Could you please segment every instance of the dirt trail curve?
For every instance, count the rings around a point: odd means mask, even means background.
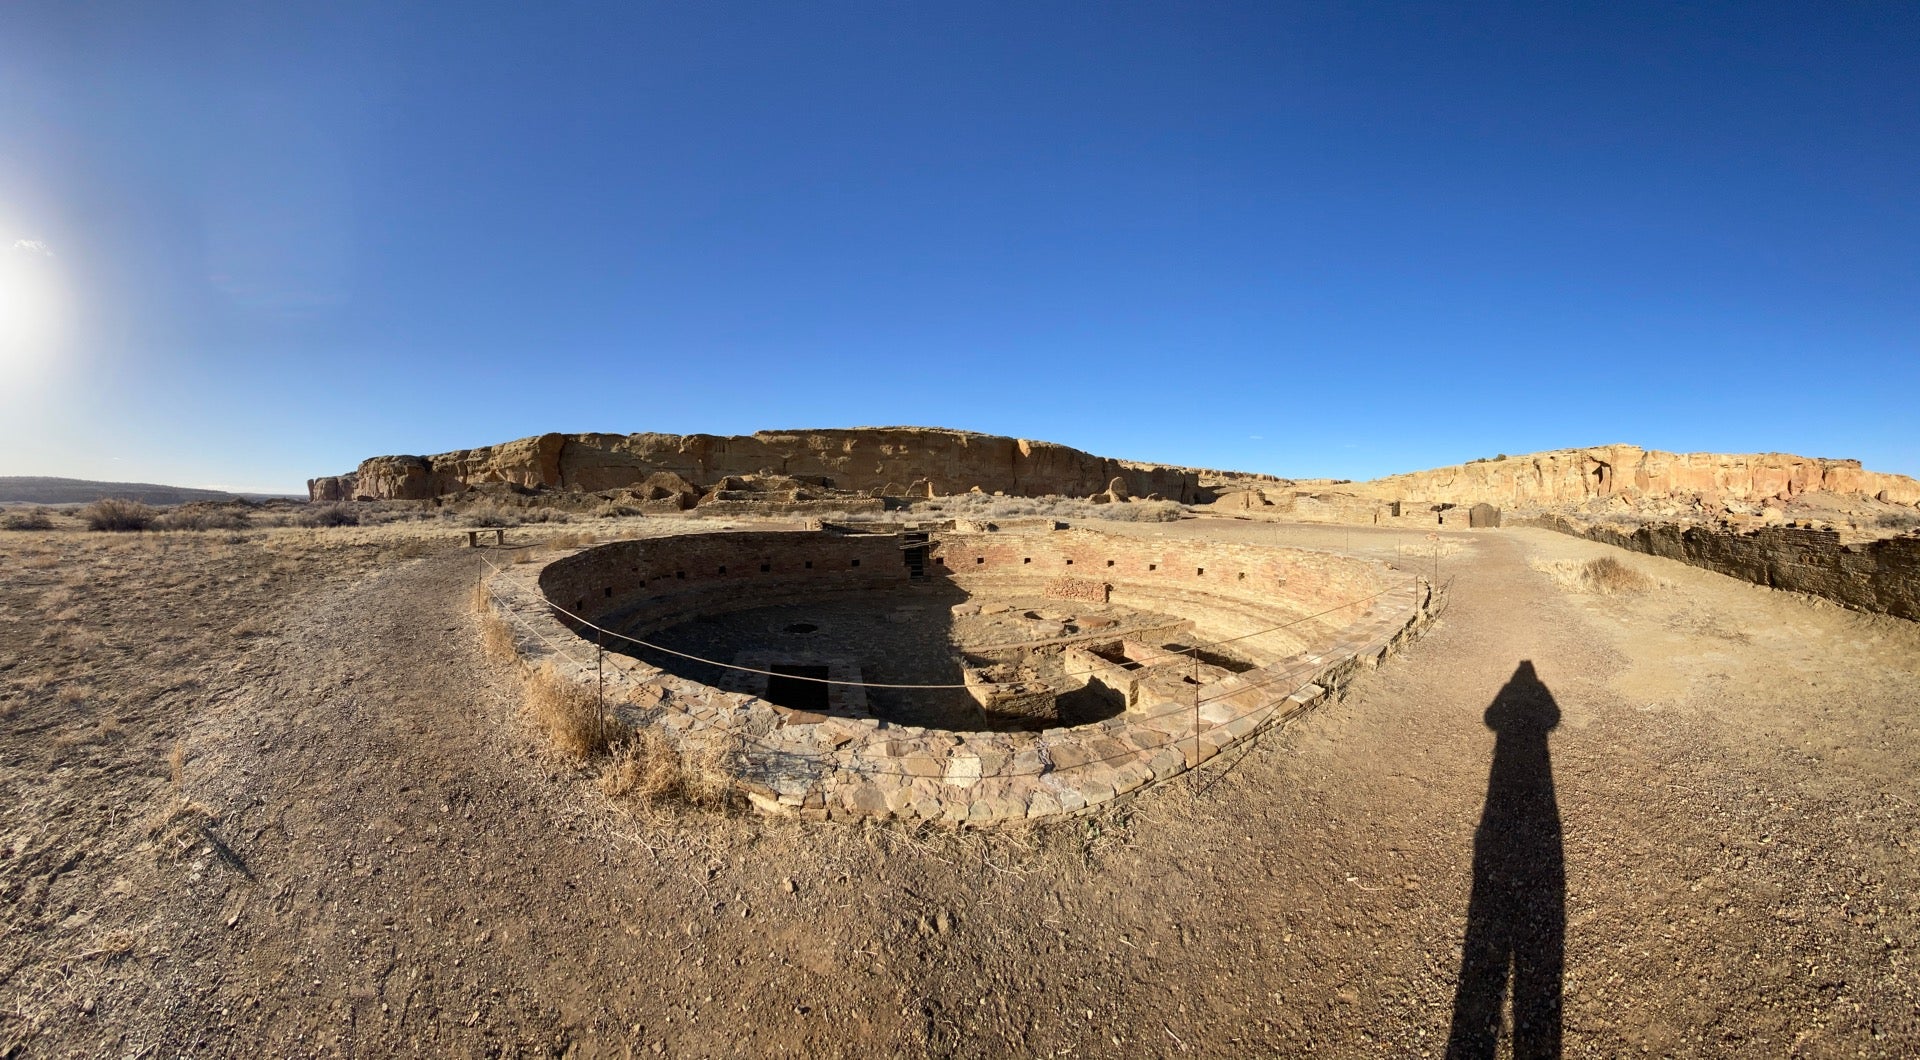
[[[1545,742],[1564,857],[1565,904],[1525,897],[1511,918],[1564,925],[1564,1041],[1567,1055],[1910,1055],[1920,1050],[1920,997],[1909,958],[1920,939],[1914,835],[1918,637],[1906,626],[1855,616],[1641,556],[1630,559],[1667,586],[1633,599],[1569,597],[1527,560],[1584,558],[1604,548],[1535,532],[1459,535],[1451,607],[1431,634],[1337,705],[1198,775],[1151,791],[1100,817],[1018,832],[974,834],[739,819],[611,807],[582,777],[541,757],[517,715],[511,679],[481,658],[466,598],[480,567],[472,554],[441,553],[294,600],[277,650],[253,653],[244,690],[203,707],[188,729],[184,784],[233,858],[208,845],[180,863],[155,907],[167,957],[134,963],[156,988],[29,1042],[28,1054],[758,1056],[1442,1055],[1451,1028],[1495,736],[1482,718],[1525,661],[1539,681],[1513,694],[1560,714]],[[1207,522],[1158,530],[1341,545],[1341,533]],[[1555,1011],[1530,994],[1520,1053]],[[1389,557],[1403,538],[1357,533],[1355,550]]]

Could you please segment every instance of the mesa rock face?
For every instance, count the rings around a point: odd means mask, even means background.
[[[1614,498],[1630,501],[1698,494],[1710,502],[1784,500],[1804,493],[1823,492],[1861,496],[1898,504],[1920,503],[1920,482],[1906,476],[1865,471],[1857,460],[1820,459],[1784,454],[1671,453],[1624,445],[1552,451],[1439,468],[1339,486],[1341,492],[1384,500],[1427,501],[1459,505],[1486,503],[1504,507],[1553,507]]]
[[[638,434],[547,434],[486,447],[428,456],[385,456],[368,459],[352,474],[309,479],[309,497],[316,502],[389,499],[425,500],[488,484],[588,492],[632,487],[659,473],[670,473],[696,484],[767,473],[820,481],[842,490],[879,491],[895,496],[960,494],[975,489],[1018,496],[1062,495],[1083,497],[1108,491],[1117,483],[1134,496],[1155,495],[1188,503],[1209,497],[1214,486],[1282,482],[1274,477],[1145,464],[1100,457],[1059,444],[935,428],[895,427],[757,433],[746,436]]]

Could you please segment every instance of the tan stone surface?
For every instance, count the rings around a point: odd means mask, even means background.
[[[1279,480],[1266,476],[1145,464],[1102,457],[1054,443],[935,428],[893,427],[757,433],[746,436],[639,434],[547,434],[485,447],[428,456],[383,456],[367,459],[354,474],[310,479],[309,496],[316,501],[355,499],[426,499],[492,483],[586,491],[633,487],[657,472],[671,472],[694,484],[709,485],[722,478],[766,473],[827,480],[840,490],[874,490],[906,483],[912,495],[947,495],[979,490],[1019,495],[1157,494],[1183,502],[1202,498],[1203,489],[1219,483]]]
[[[1769,497],[1788,497],[1815,491],[1852,494],[1906,504],[1920,503],[1920,482],[1906,476],[1865,471],[1857,460],[1824,459],[1776,453],[1752,454],[1671,453],[1623,444],[1562,450],[1456,465],[1339,486],[1338,490],[1370,498],[1470,505],[1483,502],[1503,507],[1563,505],[1616,497],[1627,500],[1701,494],[1714,501],[1757,502]]]

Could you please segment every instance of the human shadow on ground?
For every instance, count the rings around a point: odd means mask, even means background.
[[[1555,794],[1547,734],[1560,722],[1559,707],[1529,661],[1522,661],[1483,715],[1485,724],[1497,734],[1482,817],[1475,838],[1474,873],[1461,966],[1446,1056],[1451,1060],[1494,1057],[1507,996],[1512,1000],[1512,1056],[1518,1059],[1561,1056],[1565,905],[1565,877],[1561,820]]]

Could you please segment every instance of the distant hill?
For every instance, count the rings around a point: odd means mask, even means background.
[[[0,476],[0,503],[69,504],[87,503],[109,497],[129,499],[152,505],[171,505],[202,501],[228,501],[242,499],[257,499],[280,495],[246,494],[145,483],[121,483],[38,476]]]

